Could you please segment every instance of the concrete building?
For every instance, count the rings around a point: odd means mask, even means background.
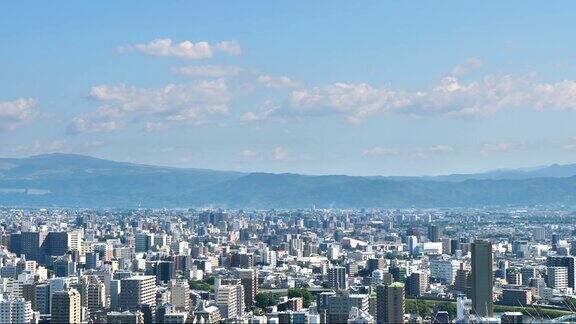
[[[255,302],[255,298],[258,293],[258,270],[254,269],[238,269],[238,275],[240,280],[243,287],[244,295],[244,304],[247,309],[251,308]]]
[[[405,301],[405,288],[403,283],[396,282],[389,285],[381,285],[376,287],[376,321],[379,323],[404,323]]]
[[[132,277],[123,279],[120,281],[119,308],[123,310],[131,310],[129,311],[137,310],[139,305],[143,304],[148,305],[153,309],[156,305],[156,278],[153,276],[134,276]]]
[[[0,323],[31,323],[33,315],[33,313],[30,301],[27,301],[22,298],[2,298],[0,301]]]
[[[341,266],[335,266],[328,269],[328,280],[330,287],[331,288],[337,290],[346,290],[348,287],[346,268]]]
[[[489,241],[481,240],[475,240],[471,247],[472,251],[471,291],[473,310],[479,317],[493,317],[493,264],[492,245]]]
[[[53,293],[52,298],[51,323],[80,323],[82,319],[81,308],[81,298],[80,294],[77,290],[73,289],[68,290],[60,291]]]
[[[406,279],[406,285],[405,289],[406,291],[406,295],[412,297],[419,297],[423,294],[428,290],[429,279],[427,274],[422,272],[414,272]]]
[[[189,309],[190,305],[190,295],[189,297],[190,292],[189,285],[187,281],[177,280],[172,280],[170,283],[170,301],[176,308],[181,309]]]
[[[558,289],[567,288],[568,286],[568,268],[564,267],[553,266],[547,268],[547,285],[552,288]]]

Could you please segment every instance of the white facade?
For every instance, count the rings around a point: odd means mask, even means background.
[[[32,319],[33,314],[30,301],[26,301],[20,297],[16,299],[7,299],[0,301],[0,323],[30,323]]]
[[[441,260],[431,260],[429,265],[430,271],[430,277],[441,280],[449,284],[453,284],[455,276],[456,276],[456,272],[459,268],[459,262],[456,260],[445,260],[439,259]]]

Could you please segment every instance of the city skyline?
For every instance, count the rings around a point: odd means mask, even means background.
[[[307,174],[388,175],[429,175],[463,173],[576,162],[576,136],[571,121],[576,113],[576,89],[574,41],[569,32],[574,24],[570,16],[576,4],[562,1],[544,4],[515,2],[474,4],[425,2],[415,3],[366,2],[363,6],[322,1],[310,3],[244,5],[218,2],[178,2],[137,6],[132,1],[114,5],[61,3],[50,6],[31,2],[5,4],[0,16],[0,62],[2,94],[0,100],[0,157],[18,157],[55,152],[85,154],[101,158],[147,164],[237,171],[288,172]]]

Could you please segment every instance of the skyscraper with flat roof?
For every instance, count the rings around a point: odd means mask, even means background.
[[[399,282],[396,282],[389,285],[381,285],[376,287],[376,317],[377,323],[404,323],[405,301],[405,285]]]
[[[68,290],[55,292],[52,297],[51,323],[81,323],[81,298],[80,294],[77,290],[73,289]]]
[[[493,273],[492,269],[493,265],[492,246],[490,242],[485,240],[475,240],[472,244],[472,268],[471,272],[472,282],[472,302],[473,310],[478,316],[487,317],[493,317]]]

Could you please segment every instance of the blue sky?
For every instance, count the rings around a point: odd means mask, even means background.
[[[25,156],[53,152],[81,153],[116,160],[176,166],[248,171],[293,172],[312,174],[411,175],[471,172],[500,168],[576,162],[576,46],[574,13],[576,3],[569,1],[484,1],[476,3],[453,1],[192,1],[124,1],[74,2],[4,1],[0,9],[0,156]]]

